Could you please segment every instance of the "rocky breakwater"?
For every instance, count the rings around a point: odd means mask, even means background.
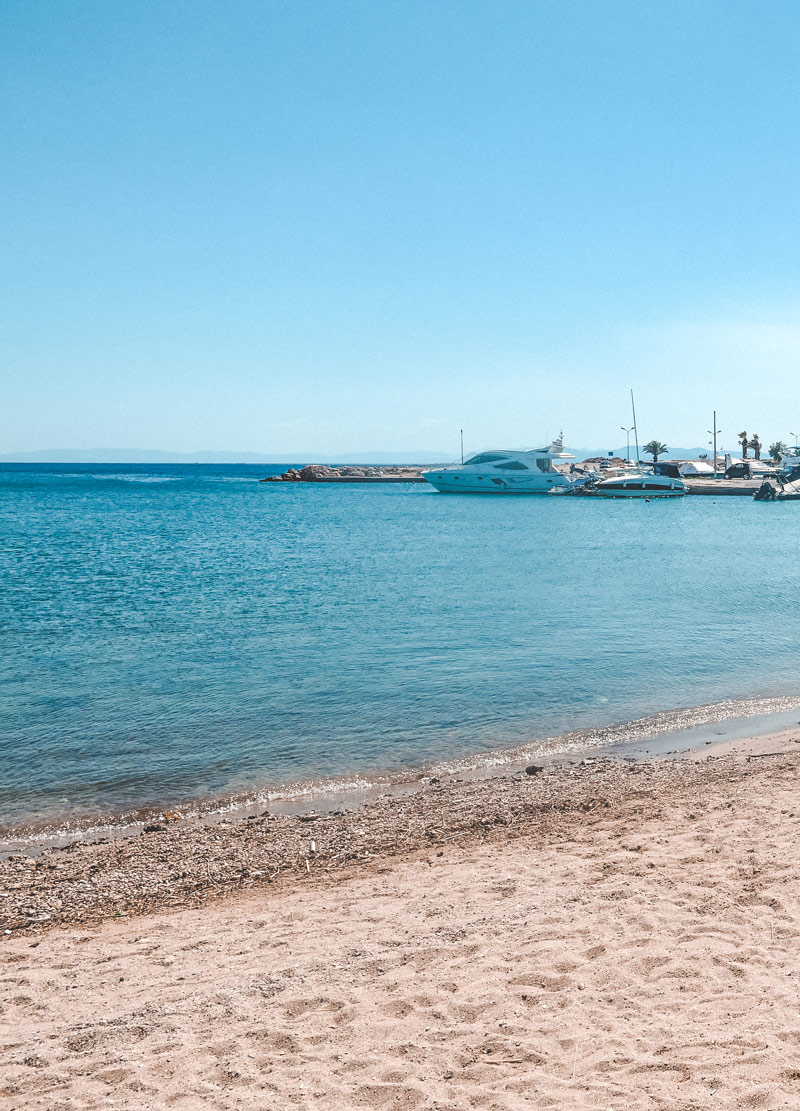
[[[324,465],[309,465],[298,469],[291,468],[282,474],[263,478],[258,481],[265,483],[272,482],[354,483],[389,483],[410,482],[419,483],[427,481],[421,476],[424,468],[395,466],[373,467],[366,466],[354,467],[331,467]]]

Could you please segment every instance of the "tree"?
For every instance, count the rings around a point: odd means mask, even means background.
[[[646,453],[653,455],[653,462],[656,463],[660,455],[670,452],[667,445],[654,439],[645,445],[642,450]]]
[[[738,440],[742,448],[742,459],[746,459],[749,443],[747,431],[743,431],[738,434]]]
[[[783,454],[789,449],[783,441],[777,441],[769,446],[769,456],[775,463],[779,463]]]
[[[755,460],[760,462],[762,446],[760,439],[757,433],[749,440],[749,446],[753,451]]]

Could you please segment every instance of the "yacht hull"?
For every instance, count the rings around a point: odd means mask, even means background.
[[[441,493],[456,494],[509,495],[547,495],[554,489],[570,486],[569,480],[564,476],[557,473],[527,476],[523,478],[500,478],[450,472],[424,472],[423,477]]]

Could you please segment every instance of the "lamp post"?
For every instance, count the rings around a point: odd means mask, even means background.
[[[792,432],[790,432],[790,436],[791,434],[795,439],[795,454],[797,454],[798,444],[798,434],[796,434]]]
[[[717,437],[721,430],[717,427],[716,418],[716,411],[713,412],[713,430],[707,430],[713,437],[713,463],[714,475],[716,478],[717,472]]]
[[[626,432],[627,441],[626,456],[626,461],[630,463],[630,433],[634,428],[633,424],[629,429],[624,426],[620,426],[622,430]]]

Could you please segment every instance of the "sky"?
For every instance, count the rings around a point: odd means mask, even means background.
[[[716,408],[724,447],[745,427],[767,443],[800,431],[797,385],[800,355],[800,4],[778,0],[590,0],[158,0],[6,0],[0,11],[0,280],[2,284],[0,454],[66,447],[270,452],[457,451],[461,427],[468,448],[535,446],[563,431],[568,445],[620,444],[635,389],[640,438],[703,445]]]

